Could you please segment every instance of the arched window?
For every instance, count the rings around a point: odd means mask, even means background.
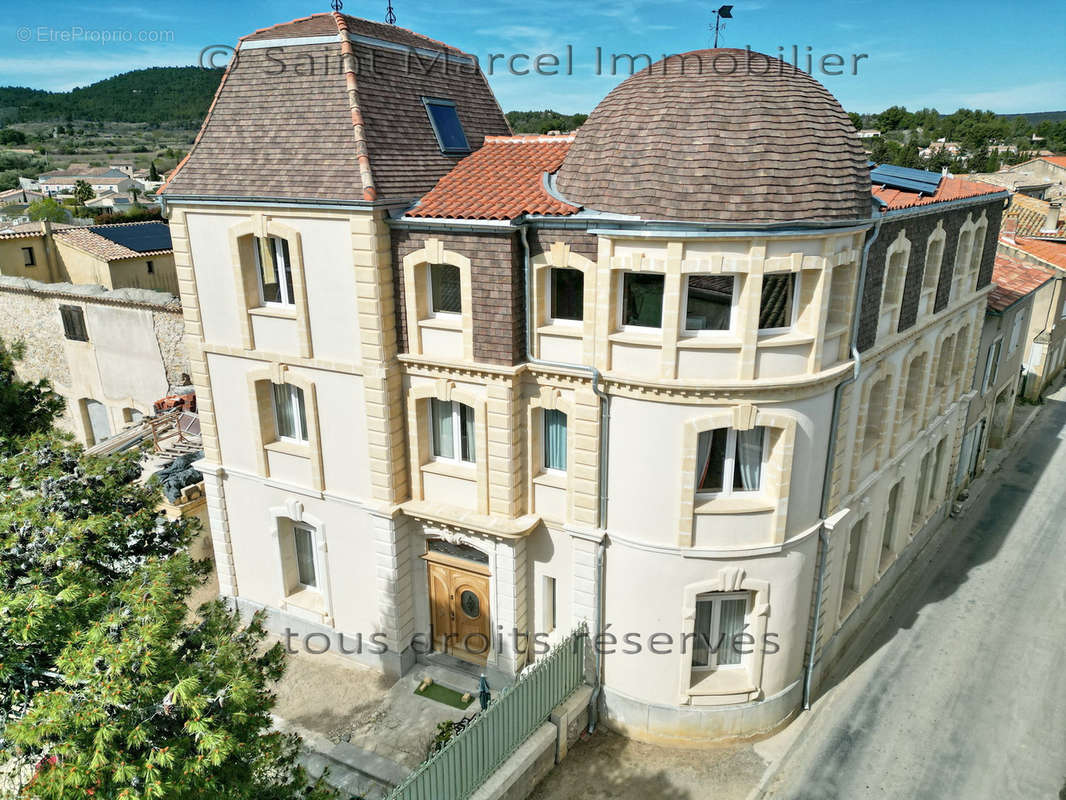
[[[926,360],[926,353],[913,358],[907,371],[905,392],[903,400],[903,411],[905,419],[911,417],[917,413],[921,402]]]
[[[929,239],[927,247],[923,280],[923,291],[935,290],[938,285],[941,271],[944,249],[944,238],[942,232],[939,228]]]
[[[867,405],[862,447],[864,455],[875,450],[882,440],[884,425],[884,416],[886,404],[886,398],[889,392],[889,377],[885,376],[875,383],[870,391]]]
[[[941,345],[938,361],[937,372],[935,384],[938,389],[946,387],[950,379],[955,341],[955,336],[948,336]]]

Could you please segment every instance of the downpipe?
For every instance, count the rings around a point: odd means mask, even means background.
[[[602,689],[602,656],[596,644],[602,632],[607,516],[607,489],[610,411],[609,396],[600,386],[601,374],[594,366],[550,361],[534,357],[533,285],[532,265],[528,237],[528,225],[524,223],[518,226],[522,244],[524,269],[526,353],[528,363],[546,368],[572,370],[584,372],[590,376],[592,388],[600,402],[599,473],[598,479],[599,485],[597,512],[597,529],[600,535],[597,550],[595,566],[595,600],[592,638],[594,665],[594,686],[588,709],[588,733],[594,733],[598,720],[598,704]]]
[[[830,487],[835,458],[835,443],[839,425],[840,401],[845,387],[857,380],[861,372],[862,358],[857,346],[858,333],[861,321],[861,302],[866,282],[869,253],[880,232],[884,215],[878,211],[872,234],[865,244],[857,283],[850,340],[850,350],[854,365],[851,375],[839,383],[835,388],[830,426],[821,500],[816,588],[813,618],[803,685],[803,710],[809,710],[812,702],[811,689],[821,614],[821,609],[829,542],[829,533],[826,527],[830,497]]]

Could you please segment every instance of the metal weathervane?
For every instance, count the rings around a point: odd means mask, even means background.
[[[386,11],[385,20],[388,24],[393,25],[396,21],[396,16],[392,5],[391,0],[388,0],[388,3]]]
[[[713,12],[715,16],[714,35],[714,42],[713,47],[718,48],[720,26],[723,19],[732,19],[732,13],[733,5],[724,5]]]

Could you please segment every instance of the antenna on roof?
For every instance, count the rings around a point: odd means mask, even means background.
[[[395,24],[396,20],[396,16],[392,6],[391,0],[388,0],[388,3],[386,11],[385,18],[386,23],[391,25]]]
[[[717,49],[718,45],[720,24],[722,19],[732,19],[732,5],[723,5],[712,13],[715,15],[714,36],[714,42],[713,47]]]
[[[332,0],[331,6],[334,11],[339,13],[343,9],[343,4],[342,0]]]

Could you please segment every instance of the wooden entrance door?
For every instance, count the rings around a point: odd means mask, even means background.
[[[489,577],[444,561],[427,559],[432,631],[434,649],[479,664],[485,664],[491,643],[489,596]]]

